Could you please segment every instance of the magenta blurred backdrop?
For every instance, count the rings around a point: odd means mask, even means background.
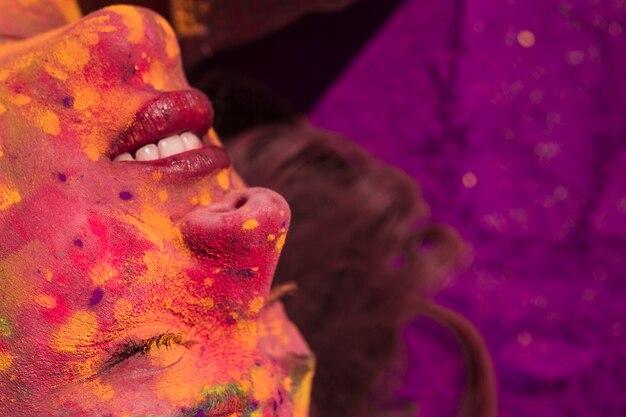
[[[382,159],[403,169],[417,180],[431,206],[434,219],[454,226],[472,248],[465,267],[436,299],[468,316],[485,336],[497,369],[501,416],[626,416],[626,290],[623,282],[626,269],[626,8],[624,0],[444,0],[440,1],[406,0],[397,9],[310,111],[313,123],[349,136]],[[411,364],[400,397],[418,399],[423,417],[454,416],[463,383],[463,356],[450,335],[427,321],[417,321],[406,332]]]

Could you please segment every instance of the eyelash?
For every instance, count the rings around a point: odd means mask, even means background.
[[[155,348],[158,349],[164,347],[169,349],[173,345],[179,345],[188,348],[193,344],[191,342],[183,340],[180,334],[168,332],[147,339],[143,339],[138,342],[131,338],[125,343],[117,348],[111,355],[104,365],[104,369],[107,370],[115,366],[136,355],[145,355]]]

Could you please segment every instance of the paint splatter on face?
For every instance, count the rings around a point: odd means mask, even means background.
[[[268,302],[271,280],[289,222],[289,210],[282,197],[265,189],[247,189],[233,171],[211,127],[212,109],[206,97],[189,87],[181,71],[178,45],[166,21],[146,9],[116,6],[94,13],[72,24],[22,41],[0,43],[0,318],[0,410],[12,416],[306,416],[313,360],[296,329],[289,323],[279,303]]]

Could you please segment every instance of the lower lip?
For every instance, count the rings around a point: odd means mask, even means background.
[[[130,166],[135,169],[141,169],[153,172],[157,171],[161,173],[164,180],[187,180],[205,176],[223,169],[230,167],[231,163],[230,157],[223,148],[214,146],[206,146],[206,147],[177,154],[168,157],[150,161],[130,161],[120,162],[121,165]]]

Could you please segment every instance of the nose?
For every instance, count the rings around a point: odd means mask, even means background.
[[[83,68],[77,68],[83,75],[114,84],[121,83],[139,86],[145,84],[157,90],[178,89],[187,85],[184,80],[179,47],[174,31],[164,18],[148,9],[132,6],[118,5],[105,8],[86,16],[70,28],[59,43],[68,61],[74,57],[75,61],[85,63]]]
[[[284,198],[275,192],[264,188],[250,188],[243,190],[229,193],[224,200],[214,204],[196,209],[180,220],[180,227],[185,243],[194,256],[209,274],[213,276],[229,289],[229,296],[235,299],[246,299],[248,294],[255,294],[267,299],[276,265],[285,240],[290,218],[290,210]]]

